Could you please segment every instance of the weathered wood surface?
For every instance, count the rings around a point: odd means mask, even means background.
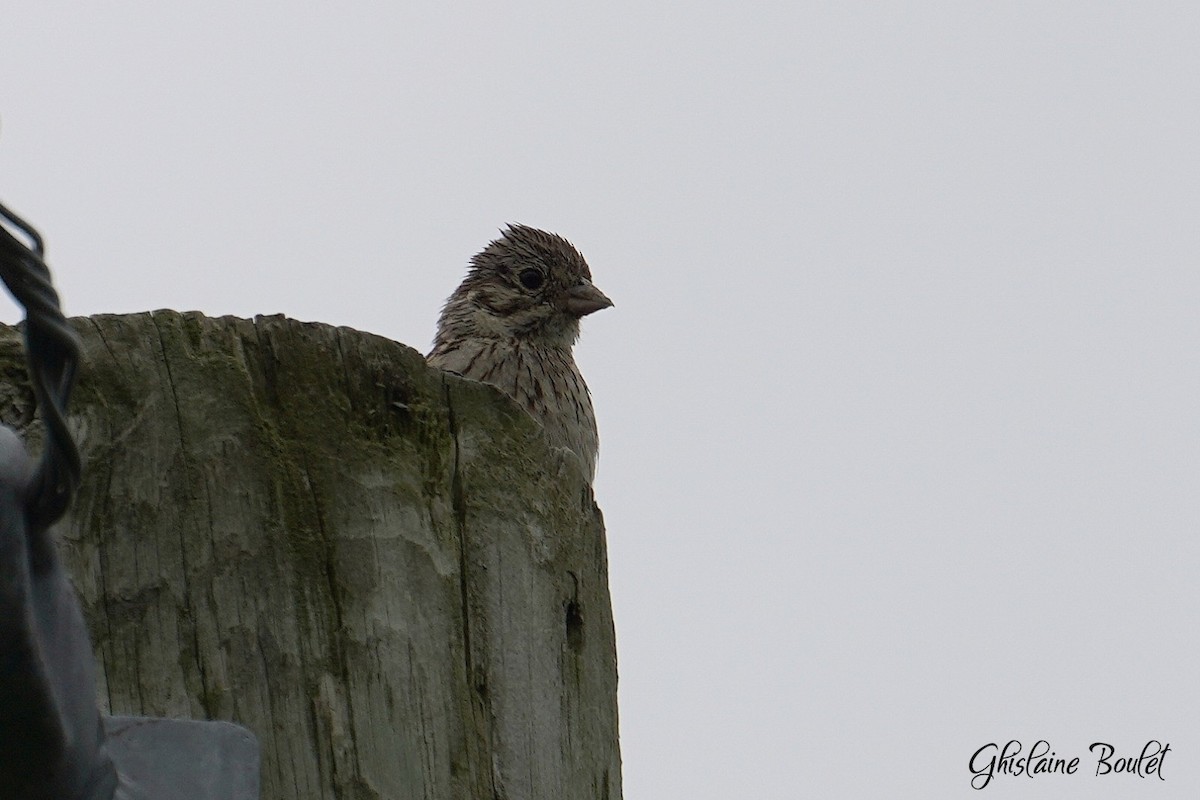
[[[246,320],[166,312],[73,319],[84,343],[84,364],[72,405],[72,422],[84,454],[85,478],[73,510],[59,526],[60,542],[84,604],[98,659],[101,705],[111,713],[232,720],[250,727],[262,741],[264,798],[483,798],[487,800],[621,798],[615,652],[602,519],[572,454],[549,450],[531,419],[489,387],[440,374],[404,345],[356,331],[274,317]],[[18,332],[0,329],[0,416],[39,446]]]

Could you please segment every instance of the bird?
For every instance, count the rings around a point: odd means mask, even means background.
[[[580,335],[580,318],[613,305],[612,301],[592,283],[591,269],[575,246],[561,236],[514,222],[470,260],[468,274],[447,300],[440,315],[433,347],[426,359],[429,365],[496,387],[522,406],[543,428],[550,445],[572,451],[579,458],[589,485],[594,479],[598,457],[598,433],[590,392],[573,357],[573,347]]]

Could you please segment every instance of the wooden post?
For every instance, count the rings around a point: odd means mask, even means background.
[[[84,458],[84,481],[71,513],[59,525],[60,546],[76,582],[97,653],[101,707],[110,713],[236,721],[254,731],[261,742],[263,799],[377,798],[615,800],[621,797],[614,639],[602,518],[573,455],[547,447],[534,421],[494,389],[434,371],[410,348],[370,334],[273,316],[250,320],[163,312],[73,319],[84,344],[83,368],[72,404],[72,421]],[[18,332],[6,327],[0,333],[0,420],[30,435],[31,450],[39,447]]]

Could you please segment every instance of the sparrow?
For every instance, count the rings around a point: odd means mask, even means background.
[[[562,236],[514,223],[471,259],[468,274],[443,306],[432,351],[427,355],[428,364],[497,387],[528,411],[541,424],[551,445],[571,450],[581,461],[589,484],[594,478],[598,454],[598,433],[590,392],[574,360],[572,349],[579,337],[581,317],[614,305],[592,282],[590,269],[580,252]]]

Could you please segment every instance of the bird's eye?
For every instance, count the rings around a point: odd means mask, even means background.
[[[520,272],[518,278],[523,287],[529,290],[536,290],[542,287],[544,280],[542,273],[538,269],[528,268]]]

